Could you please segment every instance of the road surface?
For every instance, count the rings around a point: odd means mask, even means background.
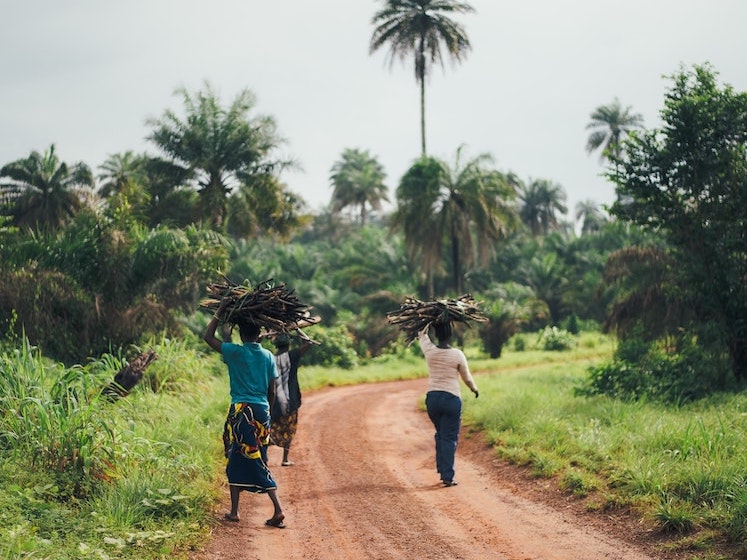
[[[273,509],[266,495],[241,494],[240,523],[219,522],[202,550],[194,552],[193,560],[302,560],[641,560],[661,559],[650,544],[630,533],[626,539],[599,513],[583,515],[572,499],[563,496],[547,482],[547,496],[542,496],[542,482],[532,481],[494,458],[487,446],[463,434],[456,454],[456,487],[443,488],[435,471],[433,428],[420,406],[427,380],[415,380],[325,389],[304,394],[298,431],[291,454],[294,466],[280,467],[282,452],[277,446],[269,449],[269,465],[276,479],[286,516],[285,530],[263,526]],[[227,498],[215,509],[218,520],[229,507]]]

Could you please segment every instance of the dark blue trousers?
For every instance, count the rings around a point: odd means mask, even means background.
[[[431,391],[427,393],[425,402],[429,417],[435,428],[436,467],[442,481],[451,482],[454,477],[454,462],[461,422],[462,401],[460,397],[444,391]]]

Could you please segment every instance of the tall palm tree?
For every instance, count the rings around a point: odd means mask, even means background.
[[[585,128],[592,131],[588,138],[586,150],[590,154],[601,147],[600,160],[606,159],[608,154],[621,155],[621,143],[624,137],[635,129],[643,127],[643,118],[641,114],[631,112],[632,107],[623,108],[616,97],[611,104],[598,106],[590,115],[591,120]]]
[[[566,195],[561,185],[544,179],[532,181],[518,192],[521,203],[519,212],[522,220],[529,228],[533,236],[537,236],[545,234],[560,227],[560,221],[557,214],[566,214],[568,209],[565,205]]]
[[[53,144],[45,153],[33,151],[29,157],[11,162],[0,169],[0,178],[9,179],[0,183],[0,190],[3,194],[2,198],[9,204],[14,225],[50,230],[59,227],[85,205],[85,189],[92,189],[94,185],[93,173],[87,165],[81,162],[69,166],[58,158]]]
[[[331,169],[330,181],[333,187],[332,202],[332,211],[338,212],[347,207],[360,208],[360,224],[365,227],[367,216],[367,205],[376,210],[380,210],[383,201],[388,201],[387,186],[383,183],[386,176],[383,167],[375,157],[371,156],[367,150],[363,151],[358,149],[345,149],[342,154],[341,159],[336,162]]]
[[[594,200],[587,200],[578,202],[575,208],[575,216],[577,221],[581,221],[582,225],[581,229],[582,233],[590,233],[599,231],[608,220],[600,209],[599,205]]]
[[[448,244],[450,251],[453,287],[457,293],[462,293],[462,267],[478,260],[485,260],[494,246],[494,242],[505,237],[518,223],[512,203],[516,195],[505,175],[491,168],[494,159],[488,154],[483,154],[463,163],[461,146],[457,151],[454,165],[429,157],[422,158],[405,173],[397,190],[398,207],[392,217],[392,227],[404,233],[406,247],[411,259],[420,261],[430,284],[429,289],[433,296],[432,277],[439,270],[442,257],[442,247]]]
[[[180,87],[177,91],[183,98],[186,116],[182,119],[171,110],[167,110],[161,119],[152,119],[147,122],[155,128],[148,138],[178,165],[194,171],[202,203],[202,216],[213,227],[223,230],[226,213],[226,199],[238,184],[250,184],[254,178],[276,174],[292,162],[273,159],[270,155],[284,141],[277,135],[275,120],[268,116],[249,116],[256,103],[255,96],[247,89],[242,90],[227,108],[221,107],[216,94],[207,83],[203,90],[193,94]]]
[[[403,61],[414,55],[414,67],[416,80],[420,86],[421,126],[421,140],[422,156],[426,156],[425,115],[425,79],[433,63],[440,63],[443,68],[442,43],[452,62],[461,62],[471,48],[470,43],[463,27],[446,16],[455,13],[465,13],[474,12],[474,8],[466,3],[453,0],[383,0],[385,6],[373,16],[372,22],[375,26],[370,42],[370,54],[388,44],[390,66],[396,57]]]
[[[117,193],[121,192],[133,184],[140,184],[144,177],[144,167],[145,157],[128,150],[123,153],[112,154],[108,156],[104,163],[99,166],[100,172],[97,178],[102,182],[99,188],[100,195],[106,198]]]

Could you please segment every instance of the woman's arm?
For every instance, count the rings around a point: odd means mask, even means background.
[[[425,328],[421,330],[418,336],[419,342],[420,347],[424,354],[426,354],[434,348],[435,346],[430,338],[429,333],[430,326],[426,326]]]
[[[222,341],[215,336],[215,332],[218,325],[220,316],[227,306],[229,302],[227,299],[222,299],[218,308],[208,324],[204,333],[203,338],[211,348],[220,353]]]
[[[272,379],[268,385],[268,392],[267,396],[271,409],[275,405],[276,397],[276,379]]]
[[[473,377],[470,371],[467,360],[463,353],[461,353],[462,355],[458,366],[458,370],[460,375],[464,382],[474,394],[475,398],[479,397],[479,392]]]

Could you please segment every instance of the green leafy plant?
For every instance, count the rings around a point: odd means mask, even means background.
[[[568,331],[554,326],[549,326],[540,332],[539,341],[540,346],[545,350],[561,351],[568,350],[576,346],[576,341],[575,336]]]

